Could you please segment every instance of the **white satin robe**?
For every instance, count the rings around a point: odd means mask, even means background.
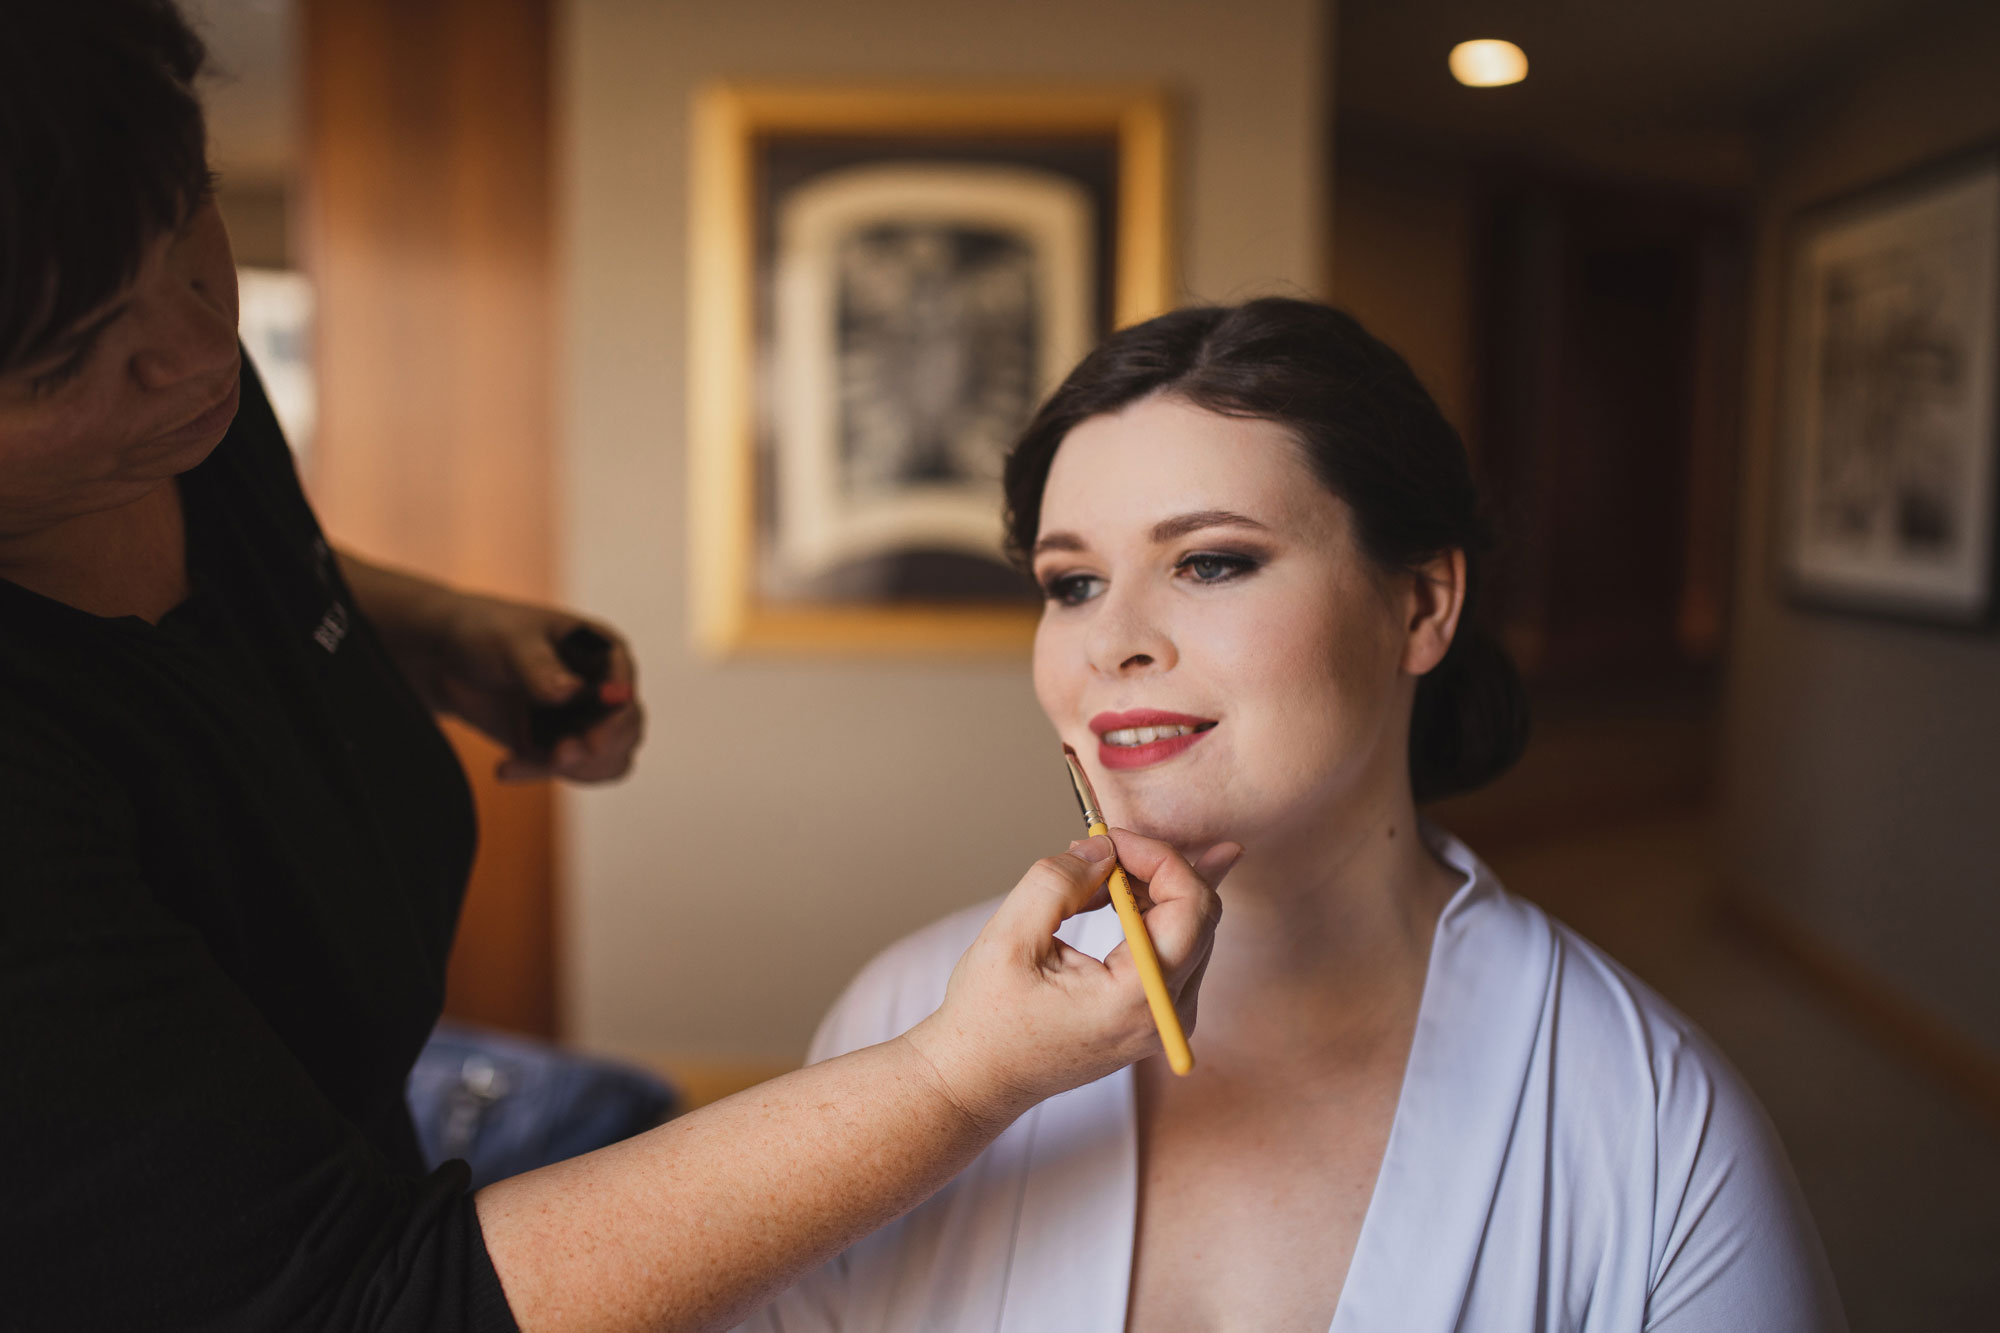
[[[1462,843],[1427,827],[1439,855],[1466,876],[1438,923],[1416,1033],[1388,1144],[1330,1333],[1545,1333],[1827,1332],[1846,1328],[1819,1241],[1777,1138],[1750,1092],[1689,1022],[1582,938],[1506,892]],[[755,1333],[1112,1333],[1125,1327],[1136,1217],[1137,1154],[1132,1073],[1128,1070],[1051,1099],[1025,1115],[931,1201],[820,1267],[742,1327]],[[989,902],[906,937],[867,966],[825,1018],[810,1053],[815,1062],[893,1037],[936,1009],[954,964],[996,905]],[[1063,938],[1100,958],[1122,939],[1108,908],[1065,924]]]

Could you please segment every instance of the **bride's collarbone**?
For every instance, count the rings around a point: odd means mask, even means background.
[[[1205,1013],[1194,1037],[1206,1080],[1181,1082],[1175,1086],[1185,1093],[1229,1084],[1249,1089],[1273,1085],[1294,1088],[1314,1087],[1329,1093],[1386,1078],[1400,1080],[1413,1040],[1417,1017],[1416,997],[1382,996],[1362,1005],[1349,1004],[1249,1006],[1237,1012]]]

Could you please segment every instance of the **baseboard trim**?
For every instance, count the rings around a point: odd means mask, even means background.
[[[1775,960],[1789,967],[1850,1021],[1894,1055],[1968,1100],[1996,1129],[2000,1129],[2000,1059],[1863,965],[1817,937],[1810,929],[1789,916],[1736,892],[1722,895],[1720,906],[1726,918]]]

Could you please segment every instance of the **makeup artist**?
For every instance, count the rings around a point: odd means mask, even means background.
[[[451,710],[516,748],[513,775],[609,780],[629,766],[642,729],[630,662],[616,646],[603,721],[550,754],[520,751],[525,707],[576,693],[552,646],[579,618],[456,591],[342,556],[322,538],[263,392],[237,344],[234,263],[209,192],[202,111],[192,90],[204,53],[169,0],[0,0],[0,1117],[0,1326],[9,1329],[688,1329],[727,1326],[793,1277],[926,1198],[1031,1104],[1156,1051],[1158,1039],[1128,956],[1097,964],[1052,937],[1104,884],[1110,844],[1099,837],[1033,866],[958,965],[942,1007],[904,1036],[779,1079],[616,1146],[468,1194],[462,1163],[424,1173],[402,1097],[405,1075],[433,1023],[475,836],[468,788],[430,714]],[[1148,923],[1185,1022],[1213,936],[1216,880],[1237,850],[1226,845],[1191,866],[1165,845],[1117,833],[1123,864],[1151,885]]]

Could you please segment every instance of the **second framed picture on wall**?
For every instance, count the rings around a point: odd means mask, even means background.
[[[1835,608],[1963,625],[1988,622],[1994,609],[1996,499],[2000,499],[2000,401],[1996,401],[1996,369],[2000,369],[2000,154],[1985,152],[1834,202],[1803,217],[1791,245],[1786,317],[1780,529],[1786,586],[1800,601]]]
[[[710,652],[974,653],[1017,648],[1031,637],[1038,598],[1002,553],[1000,464],[1039,402],[1109,329],[1159,313],[1170,305],[1166,108],[1158,92],[1127,89],[965,91],[724,85],[705,90],[695,108],[689,387],[692,604],[698,641]]]

